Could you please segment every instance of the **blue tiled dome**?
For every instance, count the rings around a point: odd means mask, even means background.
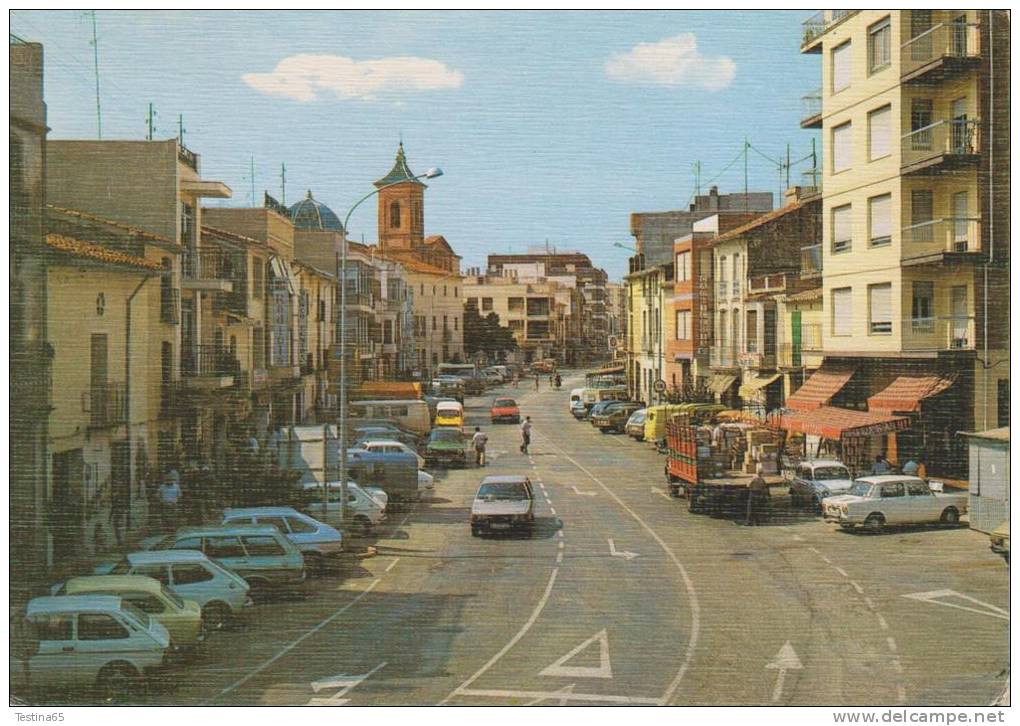
[[[311,190],[309,190],[305,198],[291,206],[289,210],[291,218],[295,226],[299,228],[310,229],[343,231],[342,224],[337,216],[330,208],[313,198]]]

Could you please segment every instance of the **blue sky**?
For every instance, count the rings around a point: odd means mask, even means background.
[[[288,204],[309,189],[340,215],[390,168],[401,133],[414,172],[441,165],[447,175],[430,183],[426,198],[426,233],[444,235],[470,266],[483,265],[486,254],[545,244],[585,251],[616,278],[625,272],[628,252],[612,246],[616,240],[630,245],[628,213],[684,208],[694,188],[693,162],[701,161],[703,182],[719,173],[739,153],[744,138],[775,159],[791,144],[796,159],[810,152],[812,134],[799,128],[802,95],[821,85],[818,57],[799,55],[800,23],[806,12],[289,12],[97,11],[103,138],[144,138],[147,103],[155,104],[158,139],[176,136],[177,114],[183,114],[186,146],[201,154],[203,177],[225,181],[235,192],[228,204],[251,205],[250,158],[255,157],[256,202],[264,189],[280,198],[280,163],[286,163]],[[20,37],[45,44],[45,92],[52,138],[96,138],[96,122],[90,22],[81,11],[12,11],[11,28]],[[777,169],[752,151],[749,162],[750,189],[779,192]],[[375,208],[365,204],[351,219],[352,237],[375,240]],[[716,180],[722,192],[743,190],[742,160]]]

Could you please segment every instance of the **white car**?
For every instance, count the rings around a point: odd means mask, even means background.
[[[246,524],[269,524],[274,526],[290,540],[301,552],[305,559],[306,564],[316,571],[322,571],[329,561],[333,561],[343,553],[343,534],[336,529],[290,507],[262,507],[238,508],[225,510],[222,523],[231,525]]]
[[[250,586],[243,578],[218,564],[201,552],[192,550],[155,550],[130,553],[117,562],[100,565],[94,569],[94,574],[129,575],[141,575],[150,577],[160,582],[182,598],[197,602],[202,610],[203,626],[209,630],[217,630],[248,615],[253,604],[250,594]]]
[[[822,503],[823,515],[826,521],[838,523],[843,529],[852,529],[856,527],[877,530],[886,525],[937,523],[956,525],[968,507],[968,494],[964,492],[957,494],[946,494],[941,491],[942,484],[933,482],[931,486],[922,478],[900,475],[880,475],[858,478],[847,494],[824,498]]]
[[[418,499],[420,499],[428,493],[434,490],[434,476],[425,471],[419,470],[418,473]]]
[[[412,448],[403,442],[392,440],[376,439],[361,442],[357,447],[367,451],[386,453],[406,453],[413,454],[417,459],[419,471],[425,468],[425,459]]]
[[[170,661],[170,637],[166,628],[149,615],[119,597],[107,595],[36,597],[28,603],[24,622],[12,636],[11,683],[13,690],[36,690],[48,696],[69,690],[97,687],[103,697],[121,700],[145,679],[158,675]]]
[[[377,498],[378,494],[371,494],[355,482],[349,481],[347,486],[348,492],[348,500],[345,515],[346,521],[341,522],[341,483],[336,481],[327,483],[325,511],[323,505],[323,485],[316,482],[309,482],[303,485],[304,504],[303,509],[320,520],[336,526],[352,525],[357,529],[367,533],[374,526],[385,520],[386,499]],[[387,497],[384,491],[371,488],[375,491],[382,492],[382,497]]]

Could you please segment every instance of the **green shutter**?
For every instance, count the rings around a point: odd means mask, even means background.
[[[791,311],[791,360],[792,366],[797,367],[801,366],[802,329],[801,322],[801,311]]]

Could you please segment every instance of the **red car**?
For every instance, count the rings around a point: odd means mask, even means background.
[[[516,423],[520,423],[520,411],[515,400],[510,398],[499,398],[494,400],[490,412],[492,423],[505,422]]]

